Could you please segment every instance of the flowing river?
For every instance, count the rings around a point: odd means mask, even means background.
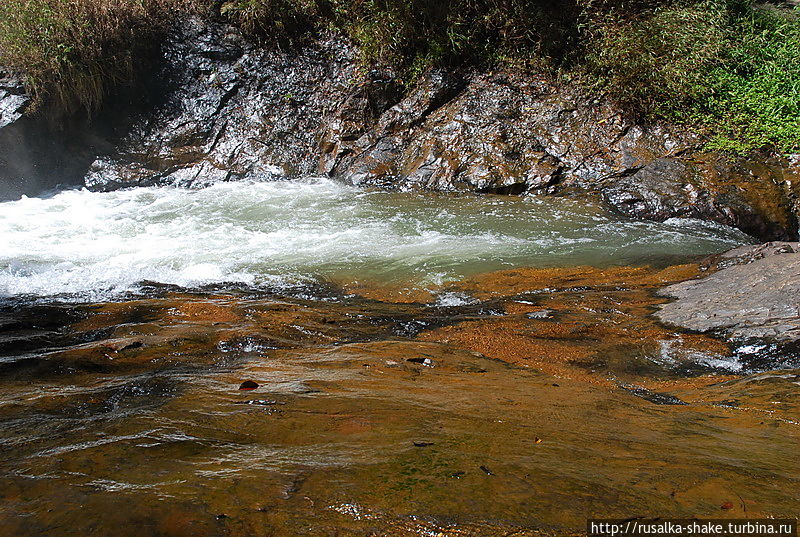
[[[800,432],[799,364],[791,357],[760,358],[708,335],[686,333],[656,323],[650,315],[661,302],[657,288],[713,270],[700,259],[752,241],[737,230],[697,221],[640,222],[608,214],[600,204],[570,199],[378,192],[313,178],[291,181],[218,183],[199,190],[157,186],[102,193],[76,190],[0,203],[0,525],[2,535],[229,536],[419,536],[576,535],[590,516],[796,516],[800,505],[797,450]]]
[[[481,272],[517,266],[538,266],[630,264],[718,252],[750,241],[745,235],[729,228],[691,220],[674,220],[661,224],[610,217],[597,206],[564,199],[516,198],[397,193],[358,190],[324,179],[243,183],[219,183],[203,189],[157,187],[94,193],[84,190],[65,191],[45,199],[30,198],[2,204],[0,214],[0,295],[69,295],[77,298],[108,297],[136,289],[143,280],[192,288],[210,284],[237,283],[257,287],[276,287],[323,279],[363,278],[382,283],[438,284]]]

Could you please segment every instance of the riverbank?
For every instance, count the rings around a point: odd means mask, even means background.
[[[228,537],[575,536],[592,517],[798,518],[800,407],[799,243],[798,238],[800,19],[788,6],[723,0],[668,2],[497,2],[202,0],[8,0],[0,5],[0,62],[16,69],[0,69],[0,447],[0,525],[12,534]]]
[[[67,115],[55,124],[45,115],[20,115],[30,104],[20,79],[5,78],[1,103],[0,154],[14,156],[0,163],[5,198],[38,194],[58,186],[86,186],[97,191],[158,184],[201,185],[222,181],[322,174],[345,182],[386,188],[593,197],[626,216],[662,221],[674,217],[702,218],[733,226],[764,241],[797,239],[797,159],[790,154],[754,153],[746,157],[707,150],[706,136],[680,125],[636,119],[611,98],[539,70],[507,64],[490,67],[430,68],[409,88],[395,69],[365,64],[358,44],[336,32],[324,32],[299,44],[278,47],[261,45],[235,25],[189,17],[168,31],[160,50],[161,58],[138,86],[123,86],[90,121],[82,114]]]

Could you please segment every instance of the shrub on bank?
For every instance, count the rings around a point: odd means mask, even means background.
[[[780,16],[768,10],[747,13],[730,27],[730,46],[725,52],[725,62],[709,72],[714,88],[702,103],[710,113],[704,121],[713,135],[711,144],[713,148],[742,152],[765,146],[773,146],[786,153],[800,151],[800,9],[796,9],[793,16]]]
[[[709,147],[742,153],[769,146],[784,152],[800,151],[800,10],[789,11],[760,6],[737,0],[706,0],[663,5],[634,18],[613,10],[590,23],[591,30],[587,33],[584,68],[590,73],[587,79],[607,92],[627,110],[646,118],[665,119],[704,127],[713,138]]]
[[[800,151],[800,10],[754,6],[746,0],[426,0],[3,0],[0,4],[0,63],[26,73],[29,87],[38,102],[47,101],[68,112],[80,107],[94,111],[112,86],[133,77],[137,60],[153,51],[173,18],[193,11],[227,19],[266,41],[300,39],[309,32],[330,26],[353,37],[363,52],[365,61],[392,64],[409,84],[430,66],[487,65],[510,60],[551,69],[609,95],[631,113],[646,118],[682,122],[707,130],[713,148],[742,152],[769,146],[785,152]]]
[[[159,35],[165,28],[177,5],[188,4],[187,0],[1,0],[0,5],[0,64],[25,73],[27,85],[36,105],[46,101],[52,104],[54,110],[70,113],[81,107],[91,112],[98,108],[111,87],[120,82],[131,80],[138,61],[157,46]]]

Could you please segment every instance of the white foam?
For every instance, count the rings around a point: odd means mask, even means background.
[[[721,355],[714,353],[708,353],[685,348],[678,344],[683,341],[679,338],[674,340],[660,340],[659,343],[660,350],[658,355],[652,358],[657,363],[668,366],[676,366],[685,363],[700,364],[712,369],[726,371],[734,373],[741,372],[744,368],[743,364],[736,356],[730,357]]]
[[[237,283],[254,286],[288,284],[319,277],[365,276],[378,281],[412,280],[421,284],[438,283],[481,271],[521,265],[589,263],[613,260],[629,261],[643,254],[720,251],[743,243],[747,238],[728,228],[694,223],[690,226],[631,221],[604,216],[597,208],[567,200],[369,192],[320,178],[306,180],[216,183],[204,188],[152,187],[97,193],[84,190],[63,191],[49,198],[26,198],[0,204],[0,295],[71,295],[93,300],[135,290],[143,280],[189,287],[220,283]]]
[[[435,305],[441,307],[452,307],[476,304],[478,300],[471,296],[465,293],[455,292],[444,292],[437,295]]]

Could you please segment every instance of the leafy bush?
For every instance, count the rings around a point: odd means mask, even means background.
[[[788,13],[773,9],[755,8],[741,1],[706,0],[697,2],[665,5],[634,18],[626,17],[613,10],[592,25],[587,38],[586,67],[594,84],[603,89],[630,112],[646,118],[663,119],[702,126],[713,137],[709,147],[743,153],[769,146],[788,153],[800,148],[800,12]]]
[[[788,16],[765,10],[750,12],[740,18],[729,28],[730,46],[725,51],[725,61],[708,73],[713,89],[697,107],[698,112],[708,110],[708,117],[697,118],[708,126],[713,135],[711,148],[745,152],[767,146],[772,146],[783,152],[800,152],[800,10],[796,10],[794,16]]]
[[[593,81],[606,89],[609,94],[629,110],[645,115],[664,113],[667,109],[676,110],[704,96],[710,89],[709,71],[716,66],[726,45],[726,19],[724,14],[701,5],[689,6],[665,6],[631,19],[613,10],[596,23],[588,38],[586,61],[594,77]]]
[[[349,31],[357,40],[368,57],[404,65],[417,63],[438,64],[481,63],[500,55],[538,55],[554,58],[563,56],[568,45],[577,38],[576,18],[578,11],[577,5],[569,1],[555,2],[543,0],[449,0],[434,2],[423,0],[363,0],[350,3]]]

